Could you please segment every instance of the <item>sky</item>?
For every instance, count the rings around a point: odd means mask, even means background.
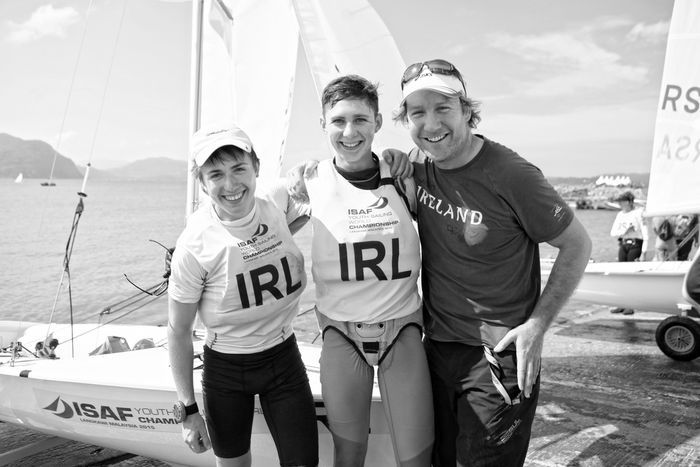
[[[406,64],[442,57],[454,63],[465,77],[468,94],[481,103],[482,119],[476,131],[511,148],[539,167],[547,177],[649,172],[655,122],[672,0],[400,0],[369,0],[391,31]],[[190,1],[159,0],[1,0],[0,11],[0,131],[20,138],[44,140],[77,163],[105,169],[152,156],[183,160],[187,158],[191,12]],[[318,107],[304,57],[300,57],[288,147],[288,164],[307,157],[323,157],[322,136],[318,123]],[[298,136],[309,130],[319,139]]]

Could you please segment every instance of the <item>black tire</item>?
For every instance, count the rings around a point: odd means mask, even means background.
[[[656,330],[655,336],[657,344],[664,354],[675,360],[684,361],[690,361],[700,356],[700,324],[687,317],[679,316],[672,316],[663,320],[659,325]]]

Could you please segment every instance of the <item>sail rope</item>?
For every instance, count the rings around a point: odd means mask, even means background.
[[[51,326],[56,309],[57,302],[65,280],[67,284],[69,306],[71,337],[71,356],[74,356],[74,347],[73,343],[75,336],[73,335],[74,319],[72,289],[70,271],[70,263],[79,222],[84,210],[83,198],[87,197],[86,190],[97,133],[99,129],[114,61],[117,47],[123,26],[123,22],[125,15],[127,0],[122,3],[122,10],[117,32],[112,50],[107,77],[102,96],[96,125],[92,137],[91,145],[81,190],[77,193],[79,197],[65,250],[63,264],[63,271],[60,278],[49,319],[49,325],[47,329],[46,340],[51,334]],[[51,175],[52,176],[65,123],[78,65],[82,54],[88,25],[88,15],[93,2],[90,0],[86,14],[86,19],[77,60],[74,68],[68,95],[68,100],[66,104],[55,151]]]
[[[82,54],[84,49],[84,45],[87,34],[88,26],[88,18],[90,11],[92,11],[93,0],[90,0],[85,11],[85,16],[86,20],[83,29],[79,46],[77,58],[74,65],[65,106],[58,134],[56,143],[54,147],[54,155],[49,176],[49,181],[53,180],[53,175],[63,134],[73,92],[77,72]]]
[[[82,336],[95,331],[102,327],[113,323],[147,306],[159,298],[163,294],[156,292],[163,287],[161,282],[146,289],[146,293],[140,292],[112,305],[105,307],[99,314],[99,321],[96,326],[80,334],[71,337],[71,339],[76,339]],[[103,317],[107,315],[111,315],[117,313],[122,313],[109,320],[102,322]]]
[[[88,166],[89,168],[93,156],[95,144],[100,126],[103,113],[104,105],[112,73],[112,71],[121,34],[128,0],[125,0],[122,5],[122,10],[114,43],[112,49],[112,53],[110,58],[107,76],[101,99],[100,106],[94,131],[92,137],[88,160]]]

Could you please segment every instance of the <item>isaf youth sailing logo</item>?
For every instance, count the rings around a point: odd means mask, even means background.
[[[152,430],[164,425],[176,426],[178,424],[171,409],[159,407],[130,406],[122,402],[102,403],[95,401],[88,402],[76,400],[68,402],[58,395],[54,400],[43,409],[62,419],[94,424],[125,428]]]
[[[382,209],[388,205],[388,199],[385,197],[380,197],[377,201],[369,206],[369,208],[376,209]]]
[[[256,231],[253,235],[253,239],[254,238],[265,235],[268,231],[268,227],[266,224],[260,223]]]
[[[258,239],[266,235],[269,229],[267,225],[263,223],[260,223],[250,239],[243,241],[238,243],[237,246],[242,248],[243,247],[257,243]]]
[[[73,417],[74,413],[73,408],[72,410],[71,405],[62,400],[59,395],[53,402],[43,409],[51,412],[58,417],[68,419]]]
[[[348,215],[360,215],[369,214],[376,210],[380,210],[384,208],[388,205],[388,198],[382,196],[382,197],[378,198],[375,202],[364,208],[357,209],[353,208],[348,209]]]
[[[389,229],[394,229],[399,222],[398,216],[394,210],[389,207],[389,202],[387,198],[382,196],[364,208],[348,208],[347,211],[349,229],[356,232],[361,231],[379,231]]]
[[[46,410],[61,418],[68,419],[73,418],[74,416],[98,419],[108,419],[116,421],[126,421],[134,416],[132,407],[101,405],[83,402],[73,402],[71,403],[64,401],[59,395],[54,401],[43,409]]]

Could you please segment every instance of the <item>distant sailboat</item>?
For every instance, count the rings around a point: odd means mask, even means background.
[[[17,177],[15,178],[14,182],[17,183],[22,183],[23,181],[23,173],[19,173]]]
[[[55,186],[55,184],[53,181],[53,175],[58,154],[57,150],[54,150],[54,156],[49,176],[49,180],[45,182],[41,182],[40,185],[43,186]]]
[[[42,186],[55,186],[55,182],[54,184],[53,179],[54,170],[56,165],[56,161],[58,156],[58,152],[55,148],[54,151],[54,155],[48,181],[39,183]]]

